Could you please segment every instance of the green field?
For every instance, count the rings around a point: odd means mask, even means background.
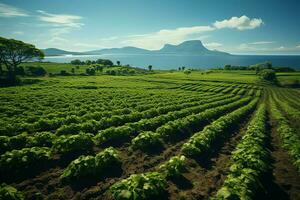
[[[227,71],[223,70],[193,71],[189,75],[176,71],[155,71],[151,73],[122,76],[105,75],[105,70],[95,76],[62,76],[31,78],[23,79],[39,79],[37,83],[28,85],[0,88],[0,181],[8,185],[0,187],[8,189],[19,199],[106,199],[128,199],[132,200],[155,199],[189,200],[200,199],[300,199],[300,92],[299,88],[289,88],[289,84],[300,80],[300,73],[277,73],[277,77],[282,86],[277,86],[261,81],[254,71]],[[45,68],[48,73],[58,73],[62,70],[70,71],[74,66],[70,64],[38,63],[26,63],[22,66],[39,65]],[[82,65],[75,74],[84,73],[87,66]]]

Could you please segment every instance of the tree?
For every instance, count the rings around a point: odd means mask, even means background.
[[[86,68],[86,74],[91,75],[95,75],[96,74],[96,70],[93,68]]]
[[[148,68],[150,72],[152,69],[152,65],[149,65]]]
[[[181,68],[183,72],[185,69],[185,67],[183,65],[182,68]]]
[[[224,69],[227,70],[231,70],[231,65],[228,64],[224,66]]]
[[[92,61],[90,60],[86,60],[85,63],[87,65],[91,65],[92,63]]]
[[[96,62],[97,64],[101,64],[105,66],[113,66],[113,62],[111,60],[105,59],[97,59]]]
[[[96,66],[96,71],[98,71],[102,72],[103,70],[103,66],[99,65]]]
[[[191,70],[186,70],[185,69],[184,74],[188,75],[191,74]]]
[[[260,74],[261,79],[269,81],[276,82],[277,78],[276,80],[276,74],[274,70],[270,69],[263,69],[265,70],[261,70],[259,76]]]
[[[181,71],[181,67],[179,67],[178,70]]]
[[[72,74],[75,74],[75,68],[72,68],[71,71]]]
[[[81,65],[82,63],[82,61],[78,59],[74,59],[76,60],[72,60],[71,63],[71,64],[76,65]]]
[[[120,61],[117,61],[117,65],[119,66],[120,65]]]
[[[23,62],[29,61],[35,59],[39,59],[39,60],[44,58],[44,54],[41,50],[37,49],[34,45],[22,42],[22,41],[0,37],[0,65],[5,65],[7,69],[8,73],[7,74],[8,81],[13,84],[16,82],[16,74],[18,65],[19,65]]]

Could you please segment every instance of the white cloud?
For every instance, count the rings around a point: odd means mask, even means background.
[[[259,45],[272,44],[276,42],[273,41],[260,41],[256,42],[249,43],[247,44],[254,45]]]
[[[244,15],[240,17],[233,17],[229,19],[226,19],[221,21],[217,21],[213,24],[216,28],[220,29],[227,28],[234,28],[240,30],[254,29],[255,28],[260,27],[263,23],[262,19],[258,18],[254,18],[250,19],[250,18]]]
[[[221,43],[213,42],[209,43],[204,43],[204,47],[205,46],[208,48],[212,48],[213,49],[223,46]]]
[[[195,26],[191,27],[183,27],[175,29],[165,29],[155,32],[146,34],[134,35],[127,36],[121,43],[124,45],[130,45],[142,48],[151,49],[158,49],[162,47],[163,45],[167,43],[172,44],[177,44],[182,42],[185,40],[190,39],[194,39],[194,37],[199,37],[199,34],[212,31],[216,29],[215,28],[210,26]]]
[[[172,44],[178,44],[186,40],[193,40],[198,39],[202,40],[210,36],[205,35],[201,34],[214,31],[218,29],[229,28],[235,28],[239,30],[253,29],[258,27],[263,24],[262,20],[255,18],[251,19],[244,15],[240,17],[233,17],[229,20],[217,21],[211,25],[204,26],[181,27],[174,29],[163,29],[156,32],[148,33],[144,34],[132,35],[120,37],[104,38],[98,41],[101,45],[106,47],[127,46],[132,46],[154,50],[160,49],[163,45],[167,43]],[[206,45],[210,48],[217,48],[223,45],[219,43],[209,43]],[[265,44],[270,41],[259,41],[252,44]]]
[[[0,17],[25,17],[29,16],[26,12],[21,9],[11,6],[6,4],[0,3]]]
[[[79,22],[83,18],[80,16],[75,15],[59,14],[54,14],[48,13],[44,11],[40,10],[36,11],[39,12],[41,15],[37,18],[41,21],[49,23],[54,26],[61,27],[82,28],[81,27],[85,24]]]
[[[297,46],[296,47],[296,48],[300,48],[300,45],[299,45]]]

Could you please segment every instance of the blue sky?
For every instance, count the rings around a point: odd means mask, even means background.
[[[53,47],[76,51],[81,51],[115,47],[134,46],[149,49],[160,49],[165,43],[178,44],[186,40],[200,39],[208,49],[215,49],[240,54],[300,54],[300,1],[296,0],[195,0],[73,0],[0,0],[0,36],[18,39],[34,44],[40,48]]]

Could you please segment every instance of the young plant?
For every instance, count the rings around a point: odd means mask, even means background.
[[[110,187],[110,191],[113,195],[116,200],[143,200],[156,199],[163,195],[166,189],[167,185],[167,183],[163,174],[156,172],[147,172],[149,173],[141,174],[134,174],[129,177],[129,178],[121,180]]]
[[[182,156],[175,156],[171,158],[170,159],[170,160],[163,164],[159,167],[159,170],[166,174],[167,177],[177,177],[182,175],[182,173],[186,171],[186,160],[185,156],[181,155]]]

